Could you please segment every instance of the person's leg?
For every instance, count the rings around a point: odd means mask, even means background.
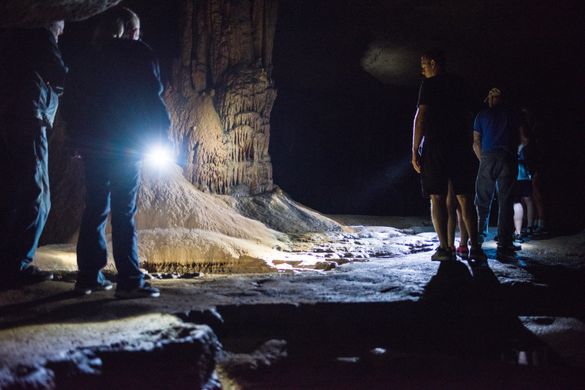
[[[463,221],[468,234],[472,250],[478,250],[481,246],[478,240],[478,232],[477,228],[478,224],[477,220],[477,216],[473,207],[472,197],[469,195],[457,195],[457,199],[460,206]]]
[[[92,287],[103,282],[104,278],[101,270],[107,265],[107,243],[105,231],[110,208],[110,183],[106,167],[107,163],[104,159],[94,156],[84,156],[85,180],[86,191],[84,212],[82,218],[77,245],[78,285]]]
[[[523,207],[521,202],[518,202],[513,204],[513,210],[514,230],[514,234],[518,236],[521,235],[522,225],[523,224],[524,212]]]
[[[478,226],[477,231],[485,237],[488,235],[488,228],[491,205],[493,200],[495,185],[495,179],[493,172],[494,159],[492,155],[484,154],[481,159],[476,181],[476,190],[475,203],[477,210]]]
[[[4,253],[5,261],[2,266],[9,273],[16,273],[27,270],[31,265],[50,210],[50,202],[48,168],[48,145],[45,128],[31,124],[14,127],[9,133],[4,135],[4,142],[8,145],[6,159],[9,163],[8,172],[9,179],[4,191],[12,192],[8,197],[10,205],[3,205],[2,218],[2,229],[3,233],[9,232],[2,246]]]
[[[446,198],[447,214],[447,244],[449,248],[455,248],[455,234],[457,222],[457,202],[453,191],[453,187],[451,181],[449,181],[448,189],[448,193]]]
[[[497,178],[498,198],[499,211],[498,220],[498,231],[499,239],[498,246],[503,247],[508,247],[512,245],[513,235],[513,204],[514,186],[516,181],[517,171],[517,164],[514,156],[502,153],[498,165],[498,174]]]
[[[535,172],[533,176],[532,183],[532,189],[533,191],[532,196],[535,208],[536,213],[535,213],[533,229],[545,224],[541,221],[544,221],[545,217],[544,201],[543,200],[541,188],[541,175],[539,172]]]
[[[439,240],[440,248],[447,250],[448,248],[448,234],[447,232],[448,214],[446,202],[446,195],[430,194],[431,202],[431,216],[434,228]]]
[[[460,246],[468,246],[469,244],[470,236],[464,220],[462,214],[461,210],[460,205],[458,205],[456,213],[457,213],[457,218],[460,234]],[[477,216],[475,209],[473,209],[472,212]]]
[[[527,196],[522,198],[522,200],[526,208],[526,211],[527,227],[532,227],[534,220],[534,205],[531,196]]]
[[[140,269],[139,263],[137,237],[135,218],[137,210],[137,196],[140,184],[140,163],[133,161],[116,161],[112,166],[111,184],[112,198],[112,237],[113,253],[118,273],[118,290],[129,290],[141,287],[144,283],[144,277]]]

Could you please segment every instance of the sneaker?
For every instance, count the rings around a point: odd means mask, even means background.
[[[456,253],[461,259],[466,260],[469,258],[469,253],[470,255],[469,248],[465,245],[461,245],[456,249]]]
[[[52,272],[39,270],[39,268],[33,265],[31,265],[19,272],[18,272],[14,281],[16,284],[21,285],[35,284],[40,283],[46,281],[52,280],[54,276]]]
[[[526,227],[522,229],[522,233],[521,236],[524,238],[528,238],[533,235],[533,228],[531,227]]]
[[[431,257],[432,262],[433,261],[449,261],[456,260],[454,253],[450,249],[446,249],[439,247],[438,247],[435,252]]]
[[[152,286],[148,283],[144,283],[141,287],[139,287],[132,289],[123,289],[117,288],[115,295],[116,298],[123,299],[146,298],[155,298],[160,296],[160,290]]]
[[[99,291],[107,291],[113,289],[113,284],[108,280],[104,280],[98,283],[89,285],[87,284],[77,282],[74,288],[74,292],[80,295],[89,295],[93,293]]]
[[[483,263],[487,262],[487,256],[484,251],[480,248],[475,248],[477,249],[471,249],[469,252],[468,257],[469,261],[476,263]]]
[[[519,243],[524,243],[525,241],[521,234],[514,234],[513,239],[514,242]]]

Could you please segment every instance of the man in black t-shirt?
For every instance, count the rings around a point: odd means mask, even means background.
[[[415,170],[421,174],[423,193],[431,198],[431,214],[434,227],[439,239],[440,244],[431,260],[444,261],[456,258],[451,247],[449,249],[447,233],[448,218],[447,197],[450,182],[461,209],[463,219],[470,236],[471,245],[470,260],[486,260],[477,239],[477,218],[473,208],[474,183],[476,174],[472,145],[470,97],[467,86],[461,78],[445,72],[445,61],[441,52],[429,52],[421,56],[422,74],[425,78],[421,84],[418,103],[413,128],[412,163]]]

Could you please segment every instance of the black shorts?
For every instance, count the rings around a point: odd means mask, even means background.
[[[421,180],[423,196],[436,195],[446,195],[448,191],[448,181],[452,182],[454,192],[458,195],[466,194],[473,195],[475,191],[475,182],[477,175],[478,165],[478,161],[470,145],[463,147],[434,147],[431,145],[425,145],[421,157]]]
[[[516,203],[520,202],[521,198],[527,197],[531,197],[532,195],[532,181],[530,180],[520,180],[515,183],[514,190],[514,198]]]

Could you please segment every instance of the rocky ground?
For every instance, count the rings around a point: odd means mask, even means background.
[[[0,388],[93,388],[135,386],[146,388],[207,388],[294,389],[424,387],[582,388],[585,383],[585,302],[585,233],[530,241],[524,245],[517,261],[503,263],[494,259],[495,247],[492,240],[484,244],[490,259],[487,266],[472,266],[462,261],[439,264],[428,259],[437,241],[426,220],[407,218],[343,217],[334,218],[352,228],[337,232],[293,235],[286,254],[271,272],[233,275],[189,274],[154,274],[152,282],[163,292],[159,299],[116,300],[111,292],[101,292],[83,298],[72,295],[74,274],[63,270],[55,281],[0,293]]]

